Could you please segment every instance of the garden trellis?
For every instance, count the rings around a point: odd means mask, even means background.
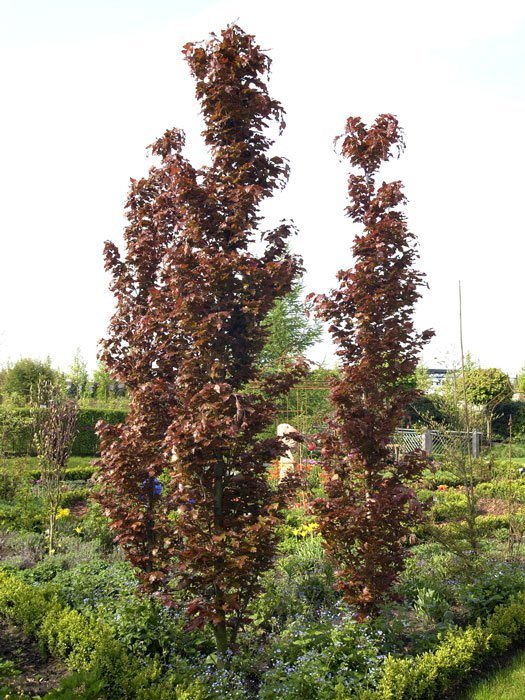
[[[445,455],[451,452],[458,452],[466,454],[470,448],[473,457],[480,457],[482,435],[477,429],[469,432],[461,431],[447,431],[429,430],[419,431],[412,429],[397,429],[392,439],[392,444],[396,454],[408,454],[417,450],[423,450],[428,454]]]

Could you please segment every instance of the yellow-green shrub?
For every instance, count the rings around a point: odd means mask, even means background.
[[[56,612],[59,608],[54,595],[45,589],[30,586],[15,577],[4,572],[0,572],[0,616],[11,620],[22,627],[26,634],[34,634],[41,624],[46,615],[51,611]]]
[[[156,660],[132,658],[107,624],[93,616],[83,614],[71,608],[62,606],[50,589],[31,585],[8,573],[0,571],[0,617],[6,618],[21,626],[26,633],[38,639],[43,649],[53,655],[63,659],[72,671],[80,671],[80,684],[86,672],[93,672],[91,680],[101,679],[103,685],[99,695],[100,700],[208,700],[209,694],[203,682],[194,678],[194,672],[181,661],[181,666],[166,676]]]
[[[400,659],[389,657],[385,662],[383,673],[375,693],[372,697],[383,700],[428,700],[441,698],[469,675],[487,654],[490,648],[490,634],[480,625],[463,630],[448,632],[435,652],[427,652],[412,659]]]
[[[37,634],[39,640],[51,654],[65,660],[69,668],[73,670],[86,670],[94,666],[111,652],[118,654],[118,645],[110,628],[102,622],[91,617],[86,616],[75,610],[63,608],[59,610],[50,610],[44,618]]]
[[[461,629],[451,630],[444,636],[436,649],[412,658],[400,658],[388,657],[385,661],[382,674],[375,690],[364,691],[357,696],[362,700],[440,700],[447,697],[454,697],[453,693],[455,689],[469,680],[474,670],[482,666],[496,655],[506,652],[512,645],[522,640],[525,633],[525,593],[519,593],[507,604],[498,607],[483,627],[478,620],[477,625]]]

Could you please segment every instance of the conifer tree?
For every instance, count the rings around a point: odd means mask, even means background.
[[[306,314],[303,298],[303,285],[297,281],[289,294],[277,300],[263,323],[268,331],[268,339],[261,354],[261,362],[268,367],[277,367],[285,361],[304,354],[311,346],[322,338],[322,327],[320,323],[309,319]]]

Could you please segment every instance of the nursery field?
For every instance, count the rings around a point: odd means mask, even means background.
[[[467,697],[472,698],[521,697],[501,690],[518,684],[521,660],[471,692],[466,688],[502,656],[521,644],[525,633],[525,566],[522,547],[524,529],[525,479],[518,470],[525,461],[524,447],[514,446],[514,459],[484,458],[476,462],[471,484],[464,484],[457,459],[435,463],[417,484],[419,498],[429,506],[424,524],[415,527],[406,566],[396,587],[396,598],[371,619],[359,622],[334,589],[334,569],[326,557],[315,519],[305,504],[323,490],[319,468],[312,459],[302,489],[282,514],[277,558],[272,569],[263,575],[262,590],[254,599],[238,639],[238,651],[227,665],[217,663],[214,639],[208,628],[189,630],[178,606],[165,607],[159,598],[136,595],[137,580],[114,539],[99,505],[93,499],[90,458],[71,458],[67,467],[58,519],[55,552],[46,552],[46,505],[40,490],[38,463],[34,458],[4,458],[0,471],[0,539],[1,697],[92,698],[258,698],[265,699],[398,698]],[[474,518],[469,515],[468,486],[476,498]]]

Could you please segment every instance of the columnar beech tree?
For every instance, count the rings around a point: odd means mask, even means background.
[[[378,168],[404,146],[401,130],[395,117],[381,114],[369,129],[359,118],[349,118],[342,139],[342,155],[359,171],[349,175],[347,215],[364,230],[356,236],[353,247],[354,267],[338,273],[339,286],[328,295],[316,297],[316,307],[320,318],[329,323],[341,365],[341,374],[333,383],[331,392],[334,414],[324,435],[323,464],[326,475],[326,497],[316,501],[316,510],[328,553],[338,565],[338,585],[348,602],[357,606],[362,615],[372,612],[389,591],[401,568],[411,525],[420,514],[420,507],[408,483],[418,474],[424,463],[423,455],[411,455],[394,462],[388,444],[403,415],[403,408],[416,396],[407,379],[415,372],[421,347],[432,335],[431,331],[416,333],[412,318],[424,276],[412,268],[416,254],[414,235],[408,231],[405,215],[399,208],[406,201],[399,181],[375,185]]]
[[[123,260],[114,244],[106,245],[106,268],[112,272],[117,308],[100,356],[111,375],[129,388],[130,412],[124,425],[101,425],[101,500],[126,554],[139,570],[144,588],[169,594],[174,587],[186,591],[187,611],[192,625],[212,624],[220,653],[233,644],[248,603],[256,591],[260,574],[270,565],[275,549],[274,529],[281,496],[267,485],[264,466],[283,451],[280,439],[261,439],[259,435],[275,418],[275,403],[305,371],[301,361],[268,376],[257,362],[267,336],[263,323],[275,300],[290,292],[301,261],[288,252],[287,242],[294,229],[285,223],[258,236],[260,203],[285,185],[289,171],[285,160],[268,154],[273,142],[266,132],[271,121],[283,128],[283,109],[266,91],[270,62],[251,37],[234,25],[206,43],[185,45],[184,53],[193,75],[205,125],[203,135],[211,157],[210,165],[196,170],[183,155],[184,133],[170,129],[151,148],[160,161],[143,180],[132,183],[127,209],[129,224],[125,232],[126,255]]]

